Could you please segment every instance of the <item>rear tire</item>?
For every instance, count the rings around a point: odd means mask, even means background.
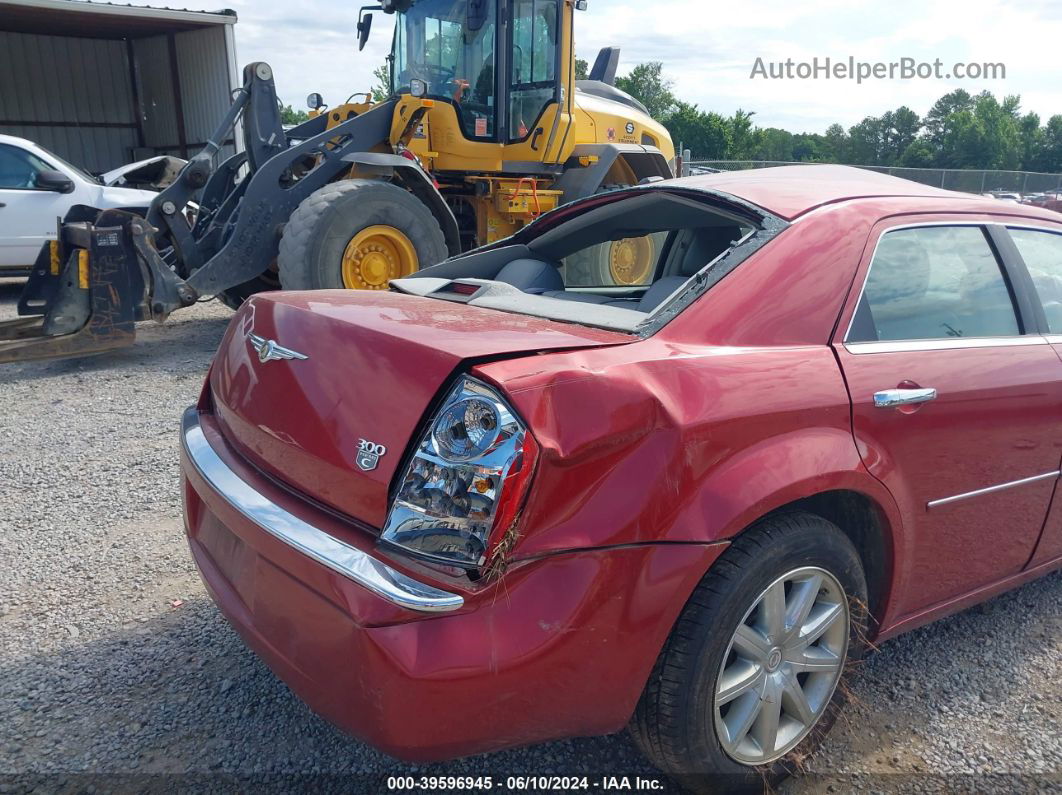
[[[292,215],[284,230],[279,249],[280,282],[286,290],[296,290],[356,288],[386,290],[390,279],[401,277],[448,258],[448,250],[442,229],[430,209],[407,191],[391,183],[371,180],[342,180],[323,187],[306,199]]]
[[[694,591],[665,644],[636,709],[629,729],[637,745],[660,769],[697,791],[762,791],[793,772],[822,741],[847,699],[846,677],[851,662],[860,658],[867,642],[866,580],[858,554],[849,539],[833,524],[817,516],[795,512],[765,519],[736,539]],[[770,613],[764,605],[783,592],[782,610]],[[826,630],[802,647],[817,626],[830,620]],[[770,616],[806,616],[778,622]],[[807,614],[800,613],[800,604],[809,605]]]

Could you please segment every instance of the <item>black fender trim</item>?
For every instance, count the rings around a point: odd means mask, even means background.
[[[342,160],[355,166],[361,171],[372,177],[393,181],[410,192],[429,208],[438,221],[445,237],[450,257],[462,253],[459,225],[452,211],[430,176],[418,163],[400,155],[372,152],[356,152],[344,156]]]

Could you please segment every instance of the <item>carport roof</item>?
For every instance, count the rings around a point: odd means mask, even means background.
[[[236,12],[228,9],[211,12],[75,0],[0,0],[0,31],[110,39],[136,38],[207,27],[222,24],[234,24],[237,20]]]

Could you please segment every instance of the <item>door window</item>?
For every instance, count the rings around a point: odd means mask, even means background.
[[[483,0],[422,0],[400,15],[396,23],[394,72],[396,93],[407,90],[413,78],[425,81],[430,97],[452,102],[456,110],[466,138],[488,140],[495,137],[495,41],[496,26],[495,3]]]
[[[983,229],[976,226],[934,226],[891,231],[882,235],[870,267],[863,294],[846,341],[859,342],[1017,336],[1021,332],[1009,285]]]
[[[1049,331],[1053,334],[1062,334],[1062,235],[1045,231],[1012,228],[1009,231],[1026,265],[1045,313]]]
[[[558,0],[515,0],[513,7],[510,96],[509,103],[510,140],[520,141],[529,137],[540,115],[556,97],[558,37],[559,33],[560,11]]]
[[[36,189],[36,177],[40,172],[51,168],[48,164],[30,152],[8,145],[0,145],[0,188],[7,189]]]

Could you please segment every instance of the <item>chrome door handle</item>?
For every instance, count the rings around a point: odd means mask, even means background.
[[[891,408],[899,406],[925,403],[935,400],[938,396],[937,390],[932,388],[920,388],[918,389],[895,389],[878,392],[874,394],[874,405],[878,408]]]

